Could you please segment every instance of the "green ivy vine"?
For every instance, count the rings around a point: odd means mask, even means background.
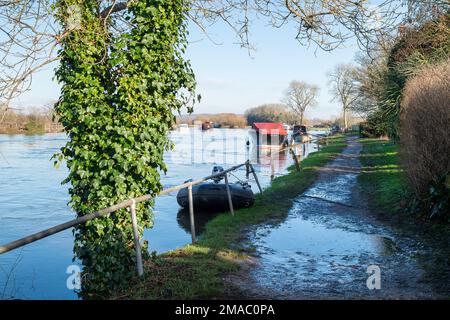
[[[61,96],[55,107],[57,113],[68,135],[68,142],[56,156],[56,165],[65,160],[70,172],[64,183],[70,184],[71,207],[81,216],[130,198],[150,193],[156,195],[161,190],[160,173],[167,170],[163,158],[164,152],[172,146],[166,135],[175,121],[174,113],[186,104],[191,111],[196,83],[189,61],[183,58],[187,43],[186,17],[189,4],[186,0],[133,0],[120,15],[130,25],[126,32],[117,35],[111,28],[117,21],[111,16],[105,20],[100,15],[99,0],[61,0],[56,2],[55,15],[63,28],[68,29],[67,13],[71,6],[77,5],[81,19],[79,26],[71,30],[60,42],[60,64],[56,72],[56,78],[62,84]],[[74,229],[75,241],[74,250],[75,258],[83,263],[81,295],[85,298],[106,296],[109,292],[127,283],[135,274],[135,256],[130,215],[125,209],[105,217],[93,220]],[[137,211],[140,233],[153,224],[151,209],[153,201],[143,204],[138,204]],[[143,255],[148,253],[148,243],[142,246]]]

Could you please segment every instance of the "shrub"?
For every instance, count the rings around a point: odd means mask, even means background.
[[[232,128],[243,128],[247,126],[247,121],[244,115],[239,115],[227,113],[222,115],[217,116],[215,122],[217,122],[224,126],[228,126]]]
[[[412,190],[421,201],[426,203],[432,215],[436,215],[450,211],[449,204],[449,197],[450,149],[450,59],[437,65],[425,67],[419,74],[408,81],[405,87],[400,122],[401,158]]]
[[[363,137],[367,137],[371,138],[385,136],[388,130],[386,121],[385,120],[381,111],[378,110],[372,114],[371,115],[366,122],[362,123],[360,126],[360,135]]]
[[[425,66],[439,63],[447,58],[450,53],[450,14],[447,13],[416,28],[405,29],[396,40],[387,57],[386,66],[381,69],[381,76],[379,79],[382,90],[382,94],[378,99],[378,105],[379,109],[377,113],[370,116],[368,120],[377,131],[387,133],[395,142],[398,138],[399,134],[398,130],[399,118],[401,111],[401,103],[406,82],[411,78],[416,75],[418,70]]]
[[[22,111],[8,110],[4,113],[0,111],[0,134],[4,133],[9,134],[42,134],[46,132],[46,126],[47,128],[47,132],[58,132],[58,118],[52,120],[52,116],[53,110],[32,109],[28,108],[26,113]]]

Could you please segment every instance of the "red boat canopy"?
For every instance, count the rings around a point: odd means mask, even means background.
[[[284,136],[288,135],[287,131],[283,127],[282,123],[273,123],[259,122],[255,122],[257,123],[253,123],[252,128],[256,130],[257,131],[261,132],[261,134],[270,135],[280,135]]]

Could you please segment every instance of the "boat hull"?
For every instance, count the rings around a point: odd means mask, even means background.
[[[193,200],[194,208],[197,208],[208,211],[228,211],[229,207],[228,198],[225,184],[211,183],[201,183],[203,184],[196,185],[192,187]],[[229,185],[234,209],[244,208],[252,206],[254,204],[255,198],[254,194],[249,185],[244,185],[237,183],[233,183]],[[179,205],[185,208],[189,208],[188,192],[187,188],[179,191],[177,195],[177,201]]]
[[[295,142],[299,143],[303,143],[308,142],[312,140],[312,136],[311,136],[307,134],[303,134],[301,135],[297,135],[293,136]]]

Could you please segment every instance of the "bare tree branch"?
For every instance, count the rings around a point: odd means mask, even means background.
[[[284,103],[296,114],[298,115],[300,120],[300,124],[303,124],[304,118],[304,114],[307,108],[317,105],[316,97],[318,93],[319,89],[317,86],[306,83],[307,82],[292,81],[289,86],[285,93]]]
[[[276,28],[281,28],[287,25],[297,28],[296,39],[303,44],[313,43],[323,50],[333,50],[354,37],[362,48],[371,48],[373,43],[397,35],[399,25],[413,27],[435,17],[449,9],[449,0],[385,0],[377,5],[371,5],[368,0],[191,0],[190,4],[189,19],[209,37],[208,31],[213,24],[224,24],[235,34],[238,44],[249,49],[253,48],[250,35],[253,22],[262,18],[270,25]],[[0,0],[0,112],[9,108],[11,101],[30,88],[33,73],[48,64],[55,61],[58,43],[75,31],[70,27],[64,30],[55,20],[51,7],[58,0]],[[112,37],[128,32],[132,23],[124,18],[130,14],[127,9],[131,2],[140,0],[98,0],[98,13],[105,21],[105,27]]]
[[[358,90],[359,86],[356,80],[356,67],[350,64],[342,64],[337,66],[336,66],[334,70],[328,74],[329,78],[329,83],[331,86],[330,92],[333,94],[332,101],[338,100],[341,104],[343,109],[344,127],[346,130],[348,126],[348,117],[350,112],[355,104],[358,100]]]
[[[108,6],[108,7],[101,11],[100,16],[104,19],[105,19],[111,15],[111,14],[119,12],[125,10],[128,6],[128,5],[131,1],[122,2],[116,3],[116,1],[114,1],[112,5]]]

